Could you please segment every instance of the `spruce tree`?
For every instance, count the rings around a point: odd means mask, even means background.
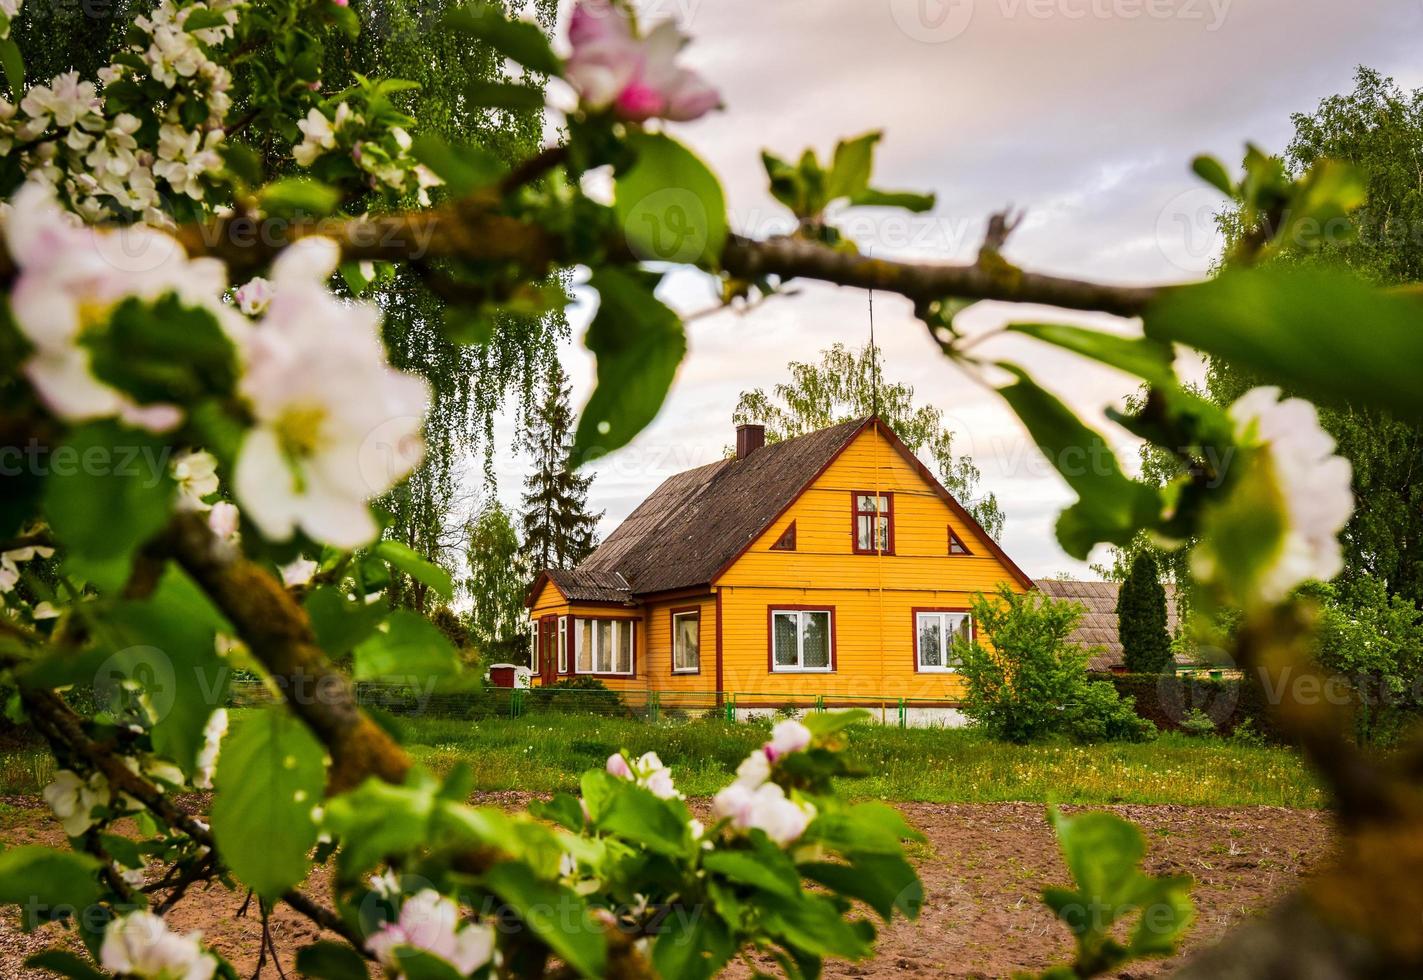
[[[534,571],[552,568],[572,568],[584,559],[596,546],[596,526],[603,513],[590,513],[587,508],[587,498],[593,477],[580,475],[574,470],[571,455],[574,419],[569,402],[569,387],[560,367],[555,363],[550,371],[545,400],[534,413],[526,444],[534,458],[535,468],[526,479],[520,520],[526,558]]]
[[[1148,549],[1139,551],[1132,563],[1130,571],[1120,588],[1116,607],[1119,637],[1123,647],[1124,667],[1131,673],[1156,674],[1166,670],[1171,658],[1165,591],[1160,581],[1156,561]]]

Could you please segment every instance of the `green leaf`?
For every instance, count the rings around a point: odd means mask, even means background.
[[[689,855],[694,847],[689,830],[690,815],[684,803],[674,799],[661,799],[645,788],[626,781],[611,798],[597,819],[596,826],[601,830],[618,835],[627,840],[641,844],[650,850],[671,857]]]
[[[17,99],[25,90],[25,72],[23,56],[18,45],[14,39],[8,37],[0,41],[0,67],[2,67],[12,94]]]
[[[341,657],[372,634],[390,611],[385,601],[370,603],[351,598],[336,586],[320,586],[309,593],[303,603],[319,645],[332,657]]]
[[[492,4],[478,3],[447,15],[444,22],[446,27],[481,40],[498,52],[526,68],[552,76],[562,76],[563,63],[553,51],[546,36],[540,28],[529,22],[507,19]]]
[[[863,901],[888,922],[896,910],[911,920],[917,918],[924,902],[924,891],[922,883],[910,863],[900,856],[864,853],[852,855],[849,864],[817,862],[800,865],[799,869],[806,877],[827,887],[833,892]]]
[[[1219,160],[1214,157],[1206,155],[1199,155],[1192,162],[1192,171],[1203,180],[1229,197],[1235,198],[1237,190],[1226,169]]]
[[[866,957],[873,951],[874,927],[865,921],[847,922],[829,899],[805,892],[793,899],[767,895],[760,904],[762,922],[767,932],[803,952],[818,957],[836,956],[854,960]]]
[[[399,570],[434,590],[442,598],[448,600],[453,597],[453,582],[448,571],[424,558],[406,544],[392,540],[382,540],[374,548],[374,554]]]
[[[867,189],[850,197],[850,204],[854,206],[883,207],[904,209],[916,213],[926,212],[934,207],[936,200],[935,194],[924,194],[912,192],[890,192],[872,189]]]
[[[172,563],[165,568],[152,597],[145,601],[122,601],[110,613],[110,623],[124,645],[105,660],[95,681],[96,689],[102,686],[112,697],[121,681],[140,686],[154,716],[152,739],[155,752],[179,764],[185,773],[191,774],[204,741],[204,728],[213,711],[226,703],[232,670],[215,650],[216,634],[227,626],[224,619],[190,578]]]
[[[183,20],[183,30],[188,33],[215,27],[222,27],[227,26],[227,21],[223,14],[213,10],[198,8],[189,12],[188,16]]]
[[[136,299],[125,300],[113,313],[108,329],[86,336],[83,342],[90,349],[93,372],[99,379],[132,396],[140,404],[165,403],[190,404],[204,398],[230,396],[238,374],[235,348],[210,311],[186,306],[175,296],[169,294],[151,305]]]
[[[663,403],[686,350],[685,332],[677,315],[653,296],[653,291],[634,274],[614,267],[596,270],[590,282],[600,293],[600,305],[587,334],[586,345],[597,357],[597,387],[581,414],[571,456],[578,463],[627,445],[655,416]]]
[[[517,110],[530,110],[541,109],[544,104],[544,94],[541,89],[520,84],[474,81],[465,88],[466,99],[471,106]]]
[[[1070,872],[1082,894],[1112,907],[1123,905],[1138,876],[1137,866],[1145,853],[1145,844],[1138,829],[1129,822],[1109,813],[1091,812],[1068,818],[1053,808],[1050,818]]]
[[[872,172],[875,147],[884,134],[880,131],[874,131],[853,139],[839,142],[835,151],[826,186],[826,199],[832,201],[844,197],[853,197],[868,191]]]
[[[282,706],[273,706],[245,717],[224,741],[215,777],[216,793],[211,816],[212,830],[222,859],[242,881],[266,898],[274,899],[304,879],[309,869],[308,853],[315,844],[318,831],[311,812],[321,800],[325,782],[325,751],[308,730]]]
[[[632,168],[617,176],[614,210],[632,253],[642,260],[718,265],[728,232],[726,205],[722,187],[713,173],[693,152],[665,134],[638,132],[629,135],[627,145],[637,156]]]
[[[1135,902],[1143,911],[1127,947],[1130,954],[1139,957],[1171,955],[1195,917],[1194,905],[1188,894],[1193,881],[1188,875],[1179,877],[1147,879],[1135,897]]]
[[[1003,364],[1019,381],[998,390],[1025,426],[1043,454],[1081,499],[1059,519],[1058,538],[1066,552],[1083,560],[1098,541],[1125,545],[1138,529],[1159,517],[1160,505],[1157,490],[1127,478],[1109,444],[1057,398],[1038,386],[1024,371],[1012,365]]]
[[[1007,331],[1020,333],[1118,369],[1154,384],[1173,384],[1172,352],[1169,346],[1145,337],[1130,337],[1073,325],[1046,323],[1020,323],[1007,326]]]
[[[808,831],[818,840],[839,851],[846,853],[855,852],[894,855],[902,854],[904,840],[923,841],[924,835],[910,826],[895,808],[877,801],[866,801],[842,810],[832,810],[820,815]]]
[[[99,862],[90,855],[38,846],[23,846],[0,852],[0,906],[15,905],[20,907],[23,928],[28,931],[45,922],[81,915],[97,903],[102,893],[97,877]]]
[[[337,188],[306,177],[293,177],[277,180],[267,185],[259,192],[259,199],[264,210],[271,216],[288,216],[297,215],[323,217],[331,214],[341,202],[342,194]]]
[[[557,793],[549,802],[535,801],[528,807],[533,815],[557,824],[574,833],[581,832],[585,823],[579,799],[568,793]]]
[[[693,980],[708,980],[717,974],[735,952],[734,940],[725,923],[703,907],[690,907],[678,905],[672,908],[662,923],[662,929],[653,947],[652,960],[658,977]]]
[[[125,558],[160,531],[167,522],[176,490],[168,467],[170,451],[163,441],[148,433],[123,427],[109,420],[82,425],[72,430],[67,440],[50,455],[50,474],[44,486],[44,509],[57,538],[79,558],[95,561]]]
[[[606,938],[590,917],[584,899],[566,886],[537,878],[525,864],[509,861],[497,865],[482,876],[481,883],[513,909],[535,935],[571,967],[584,976],[599,977],[603,975],[607,957]]]
[[[802,719],[802,723],[811,731],[813,737],[821,739],[827,738],[854,725],[869,722],[873,716],[867,709],[858,708],[841,711],[832,711],[809,713]]]
[[[365,977],[367,973],[366,961],[353,947],[346,943],[324,940],[298,949],[295,964],[299,974],[312,980],[348,980]]]
[[[412,155],[443,180],[453,196],[463,197],[496,184],[506,172],[506,167],[490,150],[471,144],[452,148],[441,138],[432,134],[423,134],[415,138],[411,150]]]
[[[410,610],[398,610],[374,633],[355,647],[354,676],[356,680],[386,680],[412,684],[430,679],[439,679],[454,676],[460,669],[455,650],[444,634],[424,617]]]
[[[703,859],[703,867],[738,884],[752,887],[774,894],[791,897],[800,892],[800,876],[795,866],[783,852],[777,852],[774,856],[759,848],[756,852],[723,850],[708,852]]]
[[[1418,383],[1416,366],[1423,362],[1423,304],[1415,297],[1378,290],[1341,272],[1270,267],[1227,272],[1210,282],[1171,290],[1145,313],[1146,334],[1162,342],[1183,343],[1308,397],[1387,410],[1414,421],[1423,419],[1423,386]]]
[[[387,857],[399,857],[419,847],[428,838],[430,824],[437,802],[434,784],[395,786],[371,777],[355,789],[329,799],[325,806],[325,825],[342,840],[338,860],[342,881],[353,881]]]
[[[461,980],[465,976],[447,961],[423,949],[407,945],[397,946],[395,954],[400,965],[400,976],[405,980]]]
[[[1297,182],[1285,223],[1275,238],[1282,247],[1297,246],[1311,249],[1327,243],[1339,243],[1353,239],[1357,230],[1347,216],[1366,202],[1369,194],[1363,175],[1357,168],[1339,161],[1326,159],[1314,164],[1305,176]]]
[[[73,980],[108,980],[110,975],[98,969],[89,961],[67,951],[56,949],[50,949],[34,955],[25,961],[26,966],[35,969],[42,969]]]

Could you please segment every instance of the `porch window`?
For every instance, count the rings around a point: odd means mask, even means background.
[[[855,492],[852,496],[854,510],[853,517],[853,549],[855,553],[869,553],[894,554],[893,514],[893,495],[889,493],[878,494],[861,492]]]
[[[634,620],[593,619],[577,618],[574,622],[575,648],[574,652],[575,672],[582,674],[598,674],[633,675]]]
[[[771,611],[771,667],[774,672],[830,672],[833,668],[833,615],[830,609],[813,609],[785,610]]]
[[[559,674],[567,674],[569,670],[568,641],[568,617],[559,617],[557,631],[557,669]]]
[[[700,612],[696,609],[672,613],[672,638],[673,642],[672,665],[672,673],[698,673],[700,669]]]
[[[956,639],[973,640],[971,616],[965,612],[943,611],[917,611],[915,615],[916,635],[916,669],[920,672],[953,672],[958,668],[953,653],[953,645]]]

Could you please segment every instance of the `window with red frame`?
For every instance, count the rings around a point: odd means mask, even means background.
[[[854,510],[853,549],[855,553],[875,553],[890,554],[894,553],[893,495],[889,493],[876,493],[855,492],[852,496]]]

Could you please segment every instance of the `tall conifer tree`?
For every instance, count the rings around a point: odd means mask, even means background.
[[[1153,674],[1163,672],[1171,661],[1170,641],[1165,591],[1160,581],[1156,561],[1149,550],[1140,550],[1135,557],[1129,573],[1119,590],[1117,608],[1119,638],[1123,646],[1123,663],[1128,672]]]
[[[550,568],[572,568],[591,552],[596,544],[596,526],[603,512],[591,513],[587,508],[587,498],[593,477],[576,473],[571,455],[574,420],[569,401],[569,386],[560,366],[555,362],[548,375],[545,399],[533,416],[526,444],[534,457],[535,469],[526,479],[520,520],[525,554],[534,571]]]

